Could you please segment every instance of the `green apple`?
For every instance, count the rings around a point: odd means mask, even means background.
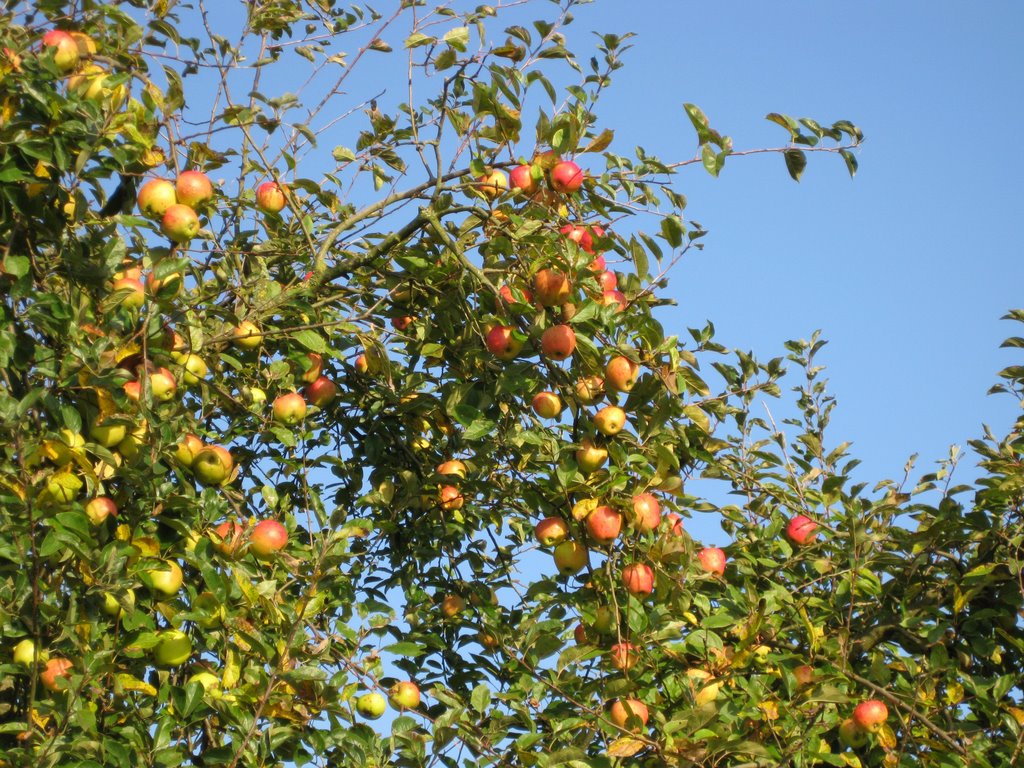
[[[185,633],[179,630],[166,630],[160,633],[159,639],[153,650],[154,663],[162,667],[172,667],[179,666],[187,661],[192,653],[192,641]]]
[[[17,643],[13,650],[13,663],[27,667],[31,667],[38,661],[42,660],[37,652],[35,644],[32,639],[26,638]]]
[[[170,597],[178,593],[183,583],[183,573],[178,563],[172,560],[164,561],[162,566],[151,568],[141,573],[140,578],[149,589],[159,595]]]
[[[229,451],[221,446],[204,446],[194,457],[191,467],[193,474],[200,483],[208,486],[221,485],[230,480],[234,467],[234,461]]]
[[[386,709],[386,701],[383,695],[379,693],[374,692],[361,695],[357,700],[356,704],[356,708],[360,715],[368,719],[378,719],[383,715]]]

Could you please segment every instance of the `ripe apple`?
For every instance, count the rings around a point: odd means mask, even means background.
[[[267,558],[275,554],[286,546],[288,541],[288,531],[279,521],[268,519],[258,522],[249,534],[249,551],[261,558]]]
[[[586,228],[578,225],[566,224],[559,229],[559,233],[588,253],[593,253],[592,242],[592,237]]]
[[[654,588],[654,573],[650,566],[643,563],[633,563],[624,567],[622,571],[622,578],[623,584],[628,591],[635,596],[640,597],[651,594]]]
[[[598,402],[604,396],[604,384],[603,379],[599,376],[588,376],[580,379],[576,382],[574,389],[577,398],[581,404],[588,405]]]
[[[694,695],[696,704],[702,706],[711,702],[717,699],[720,692],[721,683],[714,680],[713,676],[706,670],[698,668],[691,668],[686,671],[686,675],[689,680],[691,691]]]
[[[513,293],[512,286],[505,284],[499,288],[499,293],[504,302],[511,304],[518,301],[522,303],[532,304],[533,300],[533,293],[528,289],[516,286],[516,291],[522,297],[519,300]]]
[[[864,731],[875,734],[882,726],[888,716],[887,706],[881,701],[874,698],[860,702],[855,708],[852,717],[855,724]]]
[[[486,199],[493,200],[501,196],[507,189],[509,184],[507,175],[502,171],[495,169],[478,177],[476,188]]]
[[[510,180],[512,188],[524,194],[530,194],[534,192],[537,186],[532,174],[532,169],[531,165],[518,165],[510,171]]]
[[[128,432],[127,426],[123,423],[115,423],[105,420],[97,419],[93,424],[89,432],[90,437],[97,443],[106,448],[113,448],[123,440],[127,436]]]
[[[599,254],[589,263],[588,267],[590,271],[600,274],[606,270],[606,260],[604,256]]]
[[[375,692],[371,692],[359,696],[356,702],[356,708],[359,714],[365,718],[374,720],[380,718],[384,713],[386,709],[386,700],[382,694]]]
[[[306,367],[301,370],[300,377],[303,382],[308,384],[314,382],[322,375],[323,363],[323,358],[319,353],[311,352],[306,354],[302,362]]]
[[[802,546],[811,543],[817,538],[817,523],[805,515],[797,515],[789,520],[785,529],[785,534],[795,545]]]
[[[814,668],[808,665],[799,665],[793,669],[793,675],[796,681],[798,687],[805,687],[813,684],[815,680],[815,672]]]
[[[639,649],[634,644],[627,642],[620,642],[612,645],[610,649],[611,662],[614,667],[620,670],[625,671],[633,667],[639,659]]]
[[[91,499],[85,506],[85,512],[92,525],[97,526],[101,525],[108,517],[112,515],[116,517],[118,510],[114,501],[108,497],[102,496]]]
[[[185,383],[189,385],[197,385],[201,379],[205,378],[208,372],[208,367],[205,361],[200,357],[193,353],[188,353],[177,359],[184,369],[182,376]]]
[[[274,421],[287,426],[294,426],[300,423],[306,416],[307,406],[305,399],[298,392],[292,392],[277,397],[272,405]]]
[[[152,219],[162,218],[168,209],[178,202],[174,185],[168,180],[161,178],[153,178],[144,183],[138,192],[137,199],[139,210],[145,216]]]
[[[68,72],[76,68],[80,60],[80,54],[78,44],[70,34],[64,31],[55,29],[49,31],[43,36],[42,41],[43,47],[52,49],[54,63],[61,72]]]
[[[562,410],[562,402],[556,393],[545,391],[536,394],[532,400],[532,408],[539,417],[552,419],[558,417]]]
[[[623,409],[617,406],[611,405],[601,409],[594,415],[593,420],[596,429],[602,434],[609,436],[613,436],[621,432],[625,425],[626,421],[626,415]]]
[[[167,402],[174,398],[177,392],[176,381],[173,375],[167,368],[161,367],[149,374],[149,378],[150,390],[155,400],[162,402]]]
[[[175,447],[175,459],[182,465],[186,467],[191,467],[195,456],[203,449],[204,444],[195,434],[187,433]]]
[[[176,629],[161,631],[157,644],[153,647],[153,656],[155,664],[162,667],[176,667],[186,662],[192,654],[192,641],[184,632]]]
[[[617,276],[613,271],[607,270],[603,270],[598,274],[597,281],[604,295],[617,289]]]
[[[111,92],[105,88],[107,72],[98,65],[89,63],[85,65],[78,73],[69,77],[67,83],[69,93],[74,93],[83,98],[94,101],[98,101]]]
[[[545,268],[535,273],[533,282],[536,299],[542,306],[551,307],[563,304],[571,297],[571,285],[566,275],[549,268]]]
[[[632,512],[631,523],[642,533],[652,532],[657,529],[661,521],[660,502],[651,494],[646,492],[632,496]]]
[[[726,564],[726,555],[724,551],[716,547],[708,547],[701,550],[698,554],[698,558],[702,569],[710,573],[720,575],[724,575]]]
[[[208,445],[199,450],[194,456],[191,466],[194,475],[201,484],[209,486],[223,484],[230,480],[234,467],[234,461],[229,451],[222,446]]]
[[[320,376],[305,388],[305,395],[309,403],[317,407],[322,408],[334,400],[338,393],[337,385],[330,379],[324,376]]]
[[[140,578],[146,587],[152,591],[166,597],[171,597],[178,593],[183,583],[183,573],[181,568],[175,560],[165,560],[162,565],[153,567],[142,572]]]
[[[66,682],[70,675],[74,665],[71,661],[65,658],[55,657],[48,660],[44,670],[39,674],[39,679],[44,688],[50,691],[55,692],[59,690],[62,682]]]
[[[574,331],[570,326],[561,324],[548,327],[541,336],[541,350],[543,354],[553,360],[560,361],[567,359],[572,355],[576,347],[576,339]]]
[[[443,475],[450,475],[459,477],[464,480],[467,475],[467,467],[461,460],[448,460],[437,466],[437,473]]]
[[[86,34],[79,31],[70,31],[68,33],[75,41],[79,51],[80,59],[86,59],[90,58],[96,54],[98,50],[95,41]]]
[[[606,505],[595,507],[586,518],[585,522],[588,533],[593,541],[600,545],[611,545],[620,534],[622,524],[622,515],[611,507]]]
[[[391,318],[390,323],[395,330],[401,332],[407,329],[414,321],[414,317],[406,315],[403,316]]]
[[[646,727],[649,717],[648,707],[641,701],[631,698],[616,700],[609,709],[609,718],[612,723],[619,728],[633,732],[639,732]]]
[[[578,542],[568,540],[556,545],[553,554],[554,562],[560,574],[567,576],[577,573],[587,566],[589,562],[589,553],[586,547]]]
[[[448,594],[443,597],[440,605],[440,609],[442,616],[449,619],[453,618],[463,611],[465,607],[465,601],[460,595]]]
[[[584,438],[581,442],[581,447],[574,453],[580,470],[584,474],[590,474],[598,470],[604,465],[608,458],[608,453],[607,449],[596,445],[588,438]]]
[[[579,645],[587,644],[589,641],[587,630],[584,624],[581,622],[576,625],[573,632],[574,640]]]
[[[27,667],[32,667],[40,658],[33,640],[29,638],[25,638],[15,645],[13,652],[13,663]]]
[[[232,329],[232,339],[234,344],[244,350],[251,350],[256,349],[262,344],[263,338],[262,334],[258,326],[254,322],[246,320]]]
[[[462,508],[464,504],[464,497],[461,491],[457,487],[450,485],[445,485],[440,487],[439,492],[439,505],[442,510],[448,512],[456,511]]]
[[[838,734],[840,739],[843,744],[853,749],[860,749],[868,744],[869,738],[867,732],[860,728],[852,718],[848,718],[841,723],[838,730]]]
[[[515,329],[511,326],[499,325],[491,329],[486,335],[485,342],[488,350],[501,360],[510,361],[517,356],[522,347],[522,342],[515,335]]]
[[[145,301],[146,292],[144,284],[139,280],[128,277],[125,277],[114,280],[111,287],[112,293],[118,297],[118,305],[130,308],[137,309],[142,307]]]
[[[257,206],[263,213],[278,213],[283,210],[286,204],[285,187],[273,181],[261,184],[257,189],[255,197]]]
[[[628,305],[628,302],[625,296],[622,292],[612,289],[614,290],[605,290],[602,294],[602,304],[606,306],[616,305],[619,312],[625,310]]]
[[[141,382],[137,380],[127,381],[123,386],[123,391],[128,398],[136,402],[139,402],[141,397]]]
[[[560,193],[573,193],[580,189],[585,179],[585,172],[573,161],[562,161],[555,164],[551,169],[550,175],[552,188]]]
[[[237,554],[241,547],[243,542],[243,536],[245,529],[242,525],[232,520],[225,520],[216,526],[213,531],[215,535],[214,542],[214,547],[222,554],[228,557],[233,557]]]
[[[161,218],[161,232],[176,244],[184,244],[191,240],[198,232],[200,228],[200,221],[194,209],[184,204],[177,203],[168,207]]]
[[[115,594],[108,592],[104,593],[101,608],[102,612],[107,615],[113,617],[119,617],[123,615],[126,605],[129,612],[133,611],[136,601],[135,592],[127,589],[121,602]]]
[[[400,710],[411,710],[415,709],[419,706],[421,699],[420,689],[414,682],[408,681],[402,681],[394,684],[390,689],[388,693],[390,701],[393,707]]]
[[[206,204],[215,194],[209,178],[202,172],[195,170],[190,170],[182,173],[176,178],[175,189],[178,202],[196,209]]]
[[[667,528],[673,535],[678,536],[682,535],[683,531],[683,519],[678,513],[670,512],[665,517],[667,524]]]
[[[543,519],[535,526],[535,535],[539,543],[544,546],[555,546],[562,543],[568,538],[569,530],[567,523],[560,517],[552,516]]]
[[[639,365],[626,357],[620,355],[612,358],[606,365],[604,379],[605,385],[608,389],[620,392],[628,392],[632,390],[636,383],[639,373]]]

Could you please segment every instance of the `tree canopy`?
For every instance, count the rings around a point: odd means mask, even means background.
[[[1013,766],[1024,757],[1021,421],[971,442],[974,459],[953,451],[937,472],[870,485],[855,478],[856,459],[826,431],[834,404],[816,357],[824,340],[787,341],[782,355],[764,361],[720,343],[710,322],[674,336],[658,320],[672,266],[703,244],[704,228],[686,217],[681,175],[724,172],[727,158],[770,151],[797,182],[810,158],[857,169],[858,127],[773,113],[784,147],[739,149],[692,103],[680,115],[695,131],[678,158],[658,159],[602,126],[600,104],[632,42],[627,31],[598,34],[569,49],[575,2],[428,5],[405,1],[383,10],[325,0],[7,2],[0,32],[0,766],[658,766]],[[719,518],[727,546],[705,546],[686,530],[694,514]],[[994,389],[1024,401],[1024,366],[1010,366]],[[778,396],[792,402],[778,424],[751,405]],[[979,480],[953,483],[962,461],[979,461]],[[690,492],[696,478],[718,482],[721,496]]]

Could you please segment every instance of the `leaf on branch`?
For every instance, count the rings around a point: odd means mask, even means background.
[[[610,129],[605,129],[596,137],[588,143],[585,147],[580,150],[581,153],[594,152],[602,152],[610,145],[614,137],[614,131]]]
[[[608,746],[607,753],[608,757],[631,757],[643,750],[646,745],[645,742],[635,738],[626,736],[616,739]]]
[[[406,49],[410,49],[431,44],[436,42],[436,38],[419,33],[414,33],[405,40],[403,44]]]
[[[841,149],[840,154],[844,160],[851,178],[854,177],[858,169],[858,161],[851,151],[845,149]]]
[[[796,149],[789,149],[784,152],[785,161],[787,169],[790,175],[795,181],[799,182],[802,174],[807,164],[807,159],[805,154],[802,150]]]
[[[446,33],[443,38],[444,42],[460,52],[465,52],[469,42],[469,27],[461,26],[453,29]]]
[[[783,115],[778,113],[770,113],[764,118],[779,125],[784,128],[789,132],[791,141],[795,141],[800,134],[799,126],[795,120],[787,115]]]
[[[393,50],[389,44],[378,38],[375,38],[368,46],[369,51],[370,50],[387,53]]]

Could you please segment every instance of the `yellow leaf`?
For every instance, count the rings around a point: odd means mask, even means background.
[[[576,502],[572,509],[572,515],[575,520],[580,521],[584,520],[594,509],[600,505],[600,500],[589,498]]]
[[[124,673],[116,673],[115,679],[118,685],[124,690],[141,692],[153,696],[157,694],[156,688],[151,685],[128,674]]]
[[[622,737],[613,741],[609,746],[607,750],[608,757],[632,757],[642,750],[646,745],[644,741],[631,737]]]
[[[883,723],[877,734],[878,743],[883,749],[888,750],[896,749],[897,741],[894,732],[887,723]]]

